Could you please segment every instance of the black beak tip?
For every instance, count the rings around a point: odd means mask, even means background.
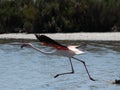
[[[22,44],[21,47],[22,48],[26,45]]]
[[[21,48],[23,48],[23,45],[21,45]]]

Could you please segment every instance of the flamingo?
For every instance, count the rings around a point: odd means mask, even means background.
[[[90,80],[95,81],[95,79],[93,79],[90,75],[86,65],[84,61],[75,57],[74,56],[74,55],[83,54],[84,52],[79,50],[79,49],[76,48],[79,46],[66,46],[59,43],[52,39],[47,36],[43,35],[39,35],[35,34],[36,37],[42,45],[51,47],[55,49],[55,51],[50,52],[46,52],[41,50],[38,48],[34,46],[30,43],[23,43],[21,46],[21,48],[26,47],[30,47],[38,51],[39,52],[40,52],[47,55],[55,55],[67,57],[69,58],[70,65],[71,67],[71,71],[70,72],[60,73],[55,75],[54,78],[55,78],[62,75],[69,74],[74,74],[74,70],[72,62],[72,59],[76,60],[82,63],[84,66]]]

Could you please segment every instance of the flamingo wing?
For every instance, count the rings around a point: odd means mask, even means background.
[[[59,50],[67,50],[69,49],[65,46],[61,44],[50,38],[44,35],[39,35],[35,34],[36,37],[43,45],[53,47]]]

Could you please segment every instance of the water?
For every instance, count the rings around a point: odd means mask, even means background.
[[[59,73],[70,71],[70,65],[68,60],[69,59],[65,57],[53,56],[47,56],[40,53],[34,50],[29,48],[25,48],[21,49],[19,45],[9,45],[12,43],[7,43],[3,44],[0,44],[0,90],[120,90],[120,85],[111,84],[111,81],[113,81],[116,79],[120,79],[120,56],[119,45],[108,45],[96,43],[88,43],[83,47],[79,48],[84,50],[86,53],[82,55],[78,55],[75,57],[82,59],[86,62],[87,66],[92,77],[98,81],[90,81],[82,64],[77,61],[73,61],[74,68],[75,70],[75,74],[61,76],[57,78],[54,78],[54,74],[55,75]],[[32,43],[36,46],[38,46],[38,43],[34,42]],[[40,50],[44,47],[39,46]],[[13,42],[16,43],[18,42]]]

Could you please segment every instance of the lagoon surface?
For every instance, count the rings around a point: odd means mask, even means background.
[[[59,73],[70,71],[70,65],[68,59],[69,58],[57,56],[47,56],[40,53],[30,48],[25,48],[21,49],[19,45],[13,45],[18,43],[20,42],[7,43],[7,42],[3,44],[0,44],[0,90],[120,90],[120,85],[110,83],[116,79],[120,79],[120,49],[119,45],[114,44],[108,44],[110,43],[105,44],[92,42],[85,42],[85,45],[81,46],[79,49],[83,50],[86,53],[81,55],[76,55],[75,57],[79,58],[85,61],[90,73],[93,78],[97,80],[98,81],[93,81],[89,80],[84,67],[82,64],[77,61],[73,60],[73,65],[75,70],[75,74],[59,76],[58,78],[54,78],[54,74],[55,75]],[[30,42],[41,49],[45,48],[46,47],[41,46],[36,42]],[[68,43],[74,44],[72,41]],[[66,42],[63,44],[67,44]],[[78,43],[80,42],[76,43],[76,44],[80,44]]]

